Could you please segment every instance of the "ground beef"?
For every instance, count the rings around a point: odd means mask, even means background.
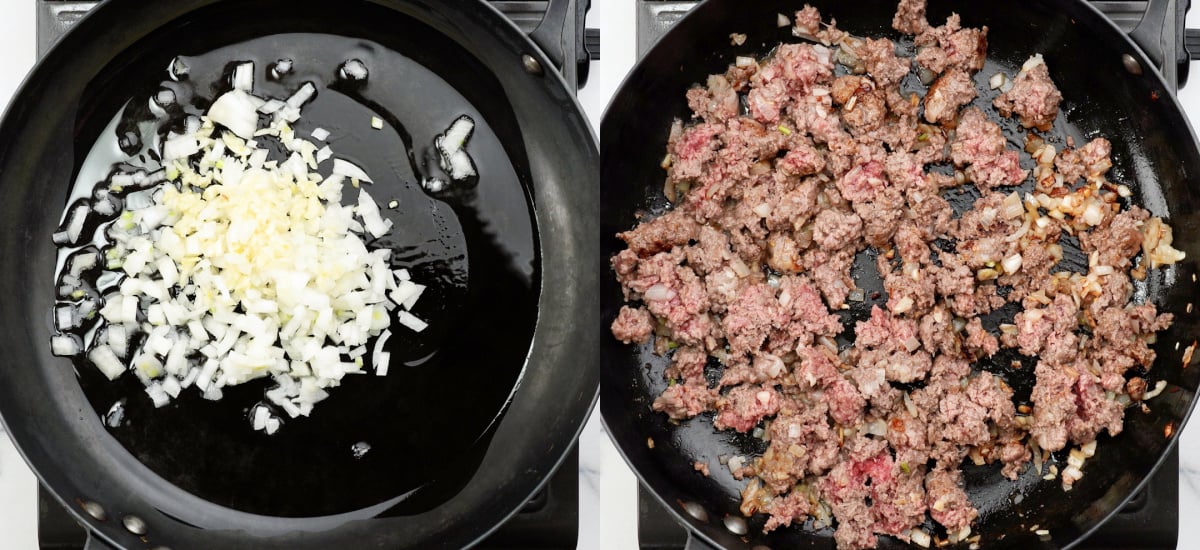
[[[623,305],[611,327],[612,333],[619,340],[627,344],[633,343],[642,344],[648,341],[654,327],[654,322],[650,313],[644,308],[631,308]]]
[[[788,492],[785,496],[772,498],[770,503],[764,511],[770,515],[768,520],[764,527],[764,532],[769,532],[777,528],[789,526],[794,522],[803,522],[812,510],[808,496],[799,491]]]
[[[967,526],[978,516],[978,512],[970,503],[962,486],[961,473],[956,469],[948,469],[934,468],[925,478],[926,503],[933,518],[952,532]]]
[[[820,489],[824,498],[829,504],[838,523],[835,540],[840,548],[870,548],[876,544],[875,534],[877,526],[874,521],[872,507],[866,502],[872,496],[873,486],[889,486],[894,484],[897,468],[892,457],[886,451],[886,445],[877,440],[858,439],[851,443],[850,455],[847,460],[834,467],[822,481]]]
[[[878,193],[873,200],[856,202],[853,206],[854,211],[862,221],[863,227],[861,235],[868,245],[879,248],[886,247],[891,240],[899,226],[904,216],[904,198],[896,188],[887,188]]]
[[[822,45],[805,44],[782,44],[770,59],[751,79],[751,88],[747,97],[750,113],[756,120],[768,123],[777,123],[780,119],[780,114],[788,105],[792,97],[807,95],[814,85],[828,80],[833,74],[832,52]]]
[[[733,478],[746,481],[741,512],[766,514],[765,531],[804,524],[826,506],[834,515],[838,548],[868,548],[886,534],[907,542],[911,529],[924,529],[927,516],[951,533],[969,527],[978,514],[967,498],[960,469],[965,458],[996,464],[1010,480],[1027,474],[1031,442],[1050,452],[1122,430],[1124,395],[1137,401],[1148,391],[1144,371],[1154,363],[1153,336],[1172,322],[1152,304],[1130,304],[1138,259],[1151,214],[1117,199],[1109,181],[1112,144],[1098,137],[1078,149],[1069,139],[1052,166],[1040,166],[1033,193],[1105,200],[1098,223],[1082,224],[1078,211],[1034,225],[1025,215],[1005,211],[1007,193],[994,188],[1024,183],[1027,176],[999,126],[977,107],[974,79],[986,56],[987,28],[963,28],[957,14],[938,27],[928,26],[923,0],[902,0],[892,25],[915,38],[916,63],[937,78],[925,94],[900,90],[912,67],[889,39],[851,37],[808,6],[796,13],[795,33],[854,51],[858,59],[835,77],[832,45],[784,44],[759,63],[733,65],[686,93],[692,116],[671,126],[667,150],[667,196],[674,206],[618,236],[627,246],[610,260],[627,302],[610,324],[615,338],[633,344],[653,340],[655,353],[672,355],[663,373],[668,385],[651,407],[679,422],[709,411],[713,428],[741,433],[766,430],[763,455],[729,460]],[[993,105],[1028,126],[1045,130],[1055,120],[1060,97],[1043,65],[1033,63]],[[1005,366],[990,373],[975,364],[999,353],[1000,346],[1037,360],[1031,372]],[[1030,410],[1017,407],[1007,377],[1034,377]],[[1072,257],[1062,260],[1074,237],[1089,258],[1087,273],[1071,274]],[[883,292],[856,290],[856,276],[871,289],[879,276]],[[980,317],[1002,308],[997,329]],[[1021,266],[1005,273],[1004,262],[1018,253]],[[863,302],[872,303],[867,319],[860,318]],[[707,476],[707,462],[692,465]]]
[[[948,236],[954,232],[957,222],[954,218],[954,212],[948,201],[935,193],[928,192],[923,189],[914,189],[907,194],[906,199],[908,205],[907,218],[920,230],[922,239],[930,242],[936,238]]]
[[[1095,251],[1098,255],[1098,265],[1105,265],[1124,270],[1129,267],[1134,256],[1141,251],[1143,238],[1141,231],[1141,227],[1149,217],[1149,212],[1136,206],[1117,215],[1107,226],[1091,232],[1083,233],[1079,237],[1081,247],[1088,255]]]
[[[833,337],[842,331],[841,321],[837,316],[829,312],[822,301],[819,292],[805,279],[792,276],[786,276],[781,279],[778,299],[787,320],[777,328],[770,338],[784,341],[784,352],[794,350],[797,343],[808,345],[812,343],[814,337]]]
[[[739,385],[716,401],[717,415],[713,425],[718,429],[730,429],[740,432],[746,432],[752,430],[764,417],[773,415],[779,411],[781,398],[776,389],[750,385]]]
[[[1074,332],[1078,327],[1078,309],[1071,297],[1059,294],[1051,305],[1040,309],[1028,309],[1017,314],[1014,320],[1017,332],[1016,343],[1022,354],[1040,357],[1053,365],[1065,365],[1074,360],[1078,349],[1078,338]]]
[[[912,35],[917,35],[926,31],[930,27],[926,18],[926,0],[900,0],[898,8],[892,23],[893,28],[905,34]]]
[[[784,230],[799,230],[815,213],[818,205],[817,200],[819,190],[816,182],[811,179],[807,179],[775,198],[777,202],[771,205],[771,210],[766,217],[765,221],[768,228],[775,231]]]
[[[868,320],[857,322],[855,327],[856,345],[860,347],[882,349],[890,352],[908,348],[907,342],[917,335],[917,322],[911,319],[899,317],[883,310],[877,306],[872,306],[871,314]]]
[[[737,93],[724,75],[710,75],[705,86],[692,88],[687,94],[688,104],[695,116],[710,122],[723,122],[738,115],[740,107]]]
[[[976,28],[962,28],[959,14],[952,14],[943,26],[928,28],[916,37],[915,42],[921,48],[915,59],[918,64],[936,73],[941,73],[951,67],[957,67],[972,73],[983,69],[987,56],[987,27]]]
[[[681,379],[685,381],[703,381],[704,368],[707,363],[708,355],[703,349],[694,347],[683,347],[677,349],[673,354],[671,364],[664,374],[668,379]]]
[[[967,324],[965,328],[967,333],[964,344],[973,357],[979,358],[984,357],[990,357],[996,353],[999,349],[999,343],[996,337],[984,330],[982,323],[978,317],[973,317]]]
[[[828,423],[828,408],[824,403],[808,405],[793,401],[784,405],[781,413],[770,425],[771,443],[758,464],[759,476],[770,486],[778,492],[784,492],[808,474],[823,474],[837,462],[841,446],[838,435]]]
[[[977,95],[973,79],[970,74],[960,68],[952,68],[933,82],[925,98],[924,119],[932,123],[943,123],[953,121],[957,116],[959,108],[970,103]]]
[[[884,163],[873,162],[855,167],[838,180],[837,187],[843,198],[852,201],[871,201],[875,196],[886,184],[886,180],[884,176]]]
[[[892,40],[867,38],[859,53],[861,59],[876,84],[881,88],[890,88],[899,84],[902,79],[911,71],[911,60],[899,57],[895,53],[895,46]]]
[[[856,241],[862,232],[862,220],[855,213],[842,213],[835,210],[823,210],[816,217],[814,228],[814,238],[816,244],[827,250],[839,250]]]
[[[640,256],[645,256],[672,249],[676,246],[685,245],[697,237],[700,226],[689,214],[676,208],[663,215],[639,225],[632,230],[616,235],[627,243],[628,247]]]
[[[966,175],[985,191],[998,186],[1015,185],[1021,183],[1027,175],[1027,171],[1020,168],[1018,152],[1006,148],[1007,143],[999,126],[990,120],[980,109],[972,107],[964,111],[957,127],[957,137],[951,144],[951,156],[957,166],[969,165],[966,169]]]
[[[727,263],[731,256],[729,237],[725,233],[710,226],[701,226],[696,236],[697,243],[684,249],[685,254],[688,265],[698,274],[709,274],[721,270]]]
[[[1040,448],[1050,451],[1061,450],[1066,444],[1068,436],[1068,420],[1073,417],[1076,410],[1075,400],[1072,389],[1079,372],[1065,366],[1056,366],[1044,361],[1039,361],[1035,367],[1036,383],[1031,396],[1033,404],[1031,434]]]
[[[1074,390],[1077,407],[1075,416],[1071,418],[1067,428],[1070,440],[1077,444],[1094,441],[1102,430],[1107,430],[1110,435],[1117,435],[1123,430],[1123,404],[1106,396],[1104,388],[1100,384],[1097,376],[1086,370],[1081,370],[1075,384]]]
[[[731,304],[722,321],[722,328],[728,341],[731,354],[748,354],[759,349],[772,329],[782,323],[786,318],[782,306],[775,296],[775,289],[764,283],[746,285],[739,294],[737,300]]]
[[[1038,54],[1025,65],[1034,64],[1032,68],[1020,72],[1014,80],[1012,88],[998,96],[993,103],[1002,116],[1009,117],[1014,114],[1018,115],[1021,125],[1026,128],[1036,128],[1043,131],[1048,131],[1057,115],[1059,105],[1063,96],[1050,78],[1047,66]]]
[[[703,173],[705,165],[713,159],[720,143],[717,137],[724,129],[723,125],[711,123],[704,123],[691,126],[684,130],[680,136],[673,142],[673,147],[671,151],[672,163],[668,173],[671,180],[682,181],[697,178]]]
[[[853,280],[849,275],[849,270],[854,258],[854,253],[850,250],[831,252],[819,249],[812,249],[805,253],[802,260],[803,264],[811,268],[810,276],[813,282],[821,292],[830,308],[841,308],[845,303],[846,298],[853,286]]]
[[[652,410],[665,413],[673,419],[681,420],[693,417],[707,410],[711,409],[717,398],[717,392],[707,387],[702,379],[681,384],[670,385],[652,404]]]
[[[1172,314],[1158,314],[1157,309],[1152,303],[1134,306],[1121,307],[1111,307],[1103,310],[1094,320],[1093,333],[1095,337],[1092,343],[1093,349],[1104,350],[1096,356],[1100,359],[1101,367],[1106,371],[1118,369],[1120,375],[1132,364],[1148,367],[1153,363],[1156,355],[1146,342],[1147,337],[1168,327],[1174,318]]]

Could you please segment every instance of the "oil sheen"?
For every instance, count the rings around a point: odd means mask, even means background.
[[[80,382],[97,415],[103,417],[124,399],[123,416],[109,432],[147,467],[173,484],[218,505],[250,513],[284,517],[406,515],[430,509],[457,493],[480,467],[492,433],[519,382],[534,330],[540,281],[537,237],[526,166],[513,115],[496,101],[474,102],[443,77],[444,68],[425,64],[375,42],[330,34],[274,34],[199,53],[175,52],[188,67],[187,76],[169,77],[166,62],[142,81],[127,82],[123,103],[112,101],[81,119],[75,183],[69,203],[88,196],[117,164],[147,164],[161,139],[187,115],[201,114],[228,85],[235,64],[254,62],[255,95],[284,99],[308,81],[318,88],[294,128],[306,140],[315,127],[327,129],[334,154],[362,166],[376,182],[369,189],[395,227],[389,236],[368,246],[392,248],[392,269],[405,268],[428,287],[413,313],[430,323],[419,335],[394,322],[387,348],[392,358],[388,376],[348,375],[307,418],[288,419],[274,436],[253,431],[246,415],[272,383],[264,379],[225,389],[222,401],[206,401],[191,387],[165,408],[155,409],[136,378],[128,375],[111,383],[84,359],[75,364]],[[466,147],[477,165],[478,181],[427,194],[420,182],[440,175],[432,140],[464,113],[476,121],[475,133]],[[370,72],[365,79],[342,79],[338,67],[351,58],[360,60]],[[86,231],[98,238],[86,246],[104,251],[103,228],[89,222]],[[163,110],[151,105],[151,98],[169,89],[175,100]],[[289,73],[271,70],[284,58],[292,63]],[[382,130],[371,127],[373,116],[385,121]],[[95,328],[94,322],[78,329],[80,336]],[[78,249],[60,250],[59,270],[65,256]],[[87,292],[100,297],[93,278]],[[332,163],[326,161],[319,170],[327,176]]]

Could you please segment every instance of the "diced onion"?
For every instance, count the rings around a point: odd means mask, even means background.
[[[1041,53],[1037,53],[1032,56],[1022,65],[1021,72],[1024,73],[1032,70],[1038,66],[1044,64],[1044,59]]]
[[[224,126],[243,139],[249,139],[253,137],[258,125],[257,109],[260,107],[252,96],[242,90],[234,89],[220,96],[213,103],[208,112],[209,119]],[[164,158],[180,158],[178,157],[171,157],[164,154]]]
[[[73,208],[68,216],[66,226],[64,230],[65,242],[59,244],[73,244],[78,243],[88,216],[89,206],[86,204],[80,204]]]
[[[656,284],[647,289],[644,295],[645,299],[651,301],[665,301],[673,299],[676,295],[675,291],[661,284]]]
[[[403,325],[409,328],[415,332],[421,332],[428,326],[427,323],[416,317],[406,311],[400,311],[398,315],[398,321]]]
[[[299,109],[315,95],[316,89],[314,85],[310,82],[307,82],[286,100],[286,105],[294,109]]]
[[[287,106],[287,105],[284,101],[276,99],[270,99],[256,110],[263,114],[270,115],[274,114]]]
[[[360,189],[357,212],[363,219],[364,226],[368,232],[374,237],[378,238],[389,232],[393,224],[390,220],[386,220],[382,218],[377,204],[365,189]]]
[[[464,150],[460,150],[453,153],[449,156],[448,163],[449,174],[451,178],[457,181],[461,181],[476,176],[477,172],[472,159]]]
[[[109,346],[105,345],[101,345],[95,347],[88,355],[88,359],[110,380],[114,380],[119,377],[126,371],[126,367],[115,354]]]
[[[1093,440],[1086,444],[1085,444],[1080,448],[1085,457],[1089,458],[1094,456],[1096,450],[1097,444],[1097,440]]]
[[[1004,272],[1009,274],[1016,273],[1020,268],[1022,264],[1022,257],[1020,253],[1016,253],[1006,258],[1002,261],[1002,265]]]
[[[444,134],[437,139],[437,146],[446,154],[451,154],[463,148],[473,134],[475,125],[473,120],[469,116],[463,115],[454,121]]]
[[[378,336],[371,361],[378,375],[386,375],[390,356],[384,349],[394,310],[403,306],[398,323],[418,333],[429,325],[409,312],[425,289],[404,270],[391,271],[389,249],[368,249],[368,237],[383,238],[393,228],[369,193],[361,190],[357,206],[340,204],[345,180],[372,181],[363,169],[346,160],[335,159],[332,176],[324,179],[312,171],[333,152],[298,136],[289,123],[300,118],[300,109],[317,91],[308,82],[286,101],[261,99],[247,93],[253,86],[253,64],[245,63],[234,68],[232,89],[215,100],[205,118],[189,116],[184,134],[171,133],[161,148],[166,165],[112,173],[104,192],[132,191],[120,202],[109,202],[107,239],[99,241],[106,256],[86,251],[69,256],[60,294],[82,302],[61,305],[55,314],[60,331],[72,330],[96,312],[96,299],[77,295],[84,274],[103,264],[95,285],[104,295],[99,333],[87,357],[110,380],[131,369],[156,407],[162,407],[194,384],[206,400],[221,400],[224,388],[267,376],[275,381],[262,406],[253,411],[252,427],[272,433],[283,425],[272,409],[294,417],[308,415],[347,374],[363,374],[368,340]],[[70,210],[56,240],[60,244],[80,241],[90,208],[86,201]],[[52,352],[62,355],[78,355],[85,348],[74,334],[58,334],[51,339]],[[268,161],[268,151],[252,137],[273,134],[291,154],[285,162]],[[259,129],[259,113],[273,114],[269,128]],[[317,128],[312,139],[327,140],[329,132]]]
[[[232,77],[232,85],[234,89],[240,90],[249,93],[253,91],[254,75],[254,62],[239,63],[235,68]]]
[[[343,63],[339,72],[339,76],[344,79],[359,81],[367,79],[368,75],[368,70],[365,64],[361,61],[357,59],[351,59]]]
[[[1167,384],[1165,380],[1160,380],[1155,383],[1154,389],[1146,392],[1142,398],[1142,401],[1150,400],[1159,395],[1163,392]]]
[[[77,356],[81,351],[81,346],[77,339],[69,335],[56,335],[51,338],[51,343],[52,353],[57,356]]]
[[[334,159],[334,163],[332,171],[333,174],[342,176],[360,181],[360,182],[373,183],[373,180],[361,168],[354,164],[343,159]]]

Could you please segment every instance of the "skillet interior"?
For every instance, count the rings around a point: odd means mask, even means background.
[[[0,371],[0,409],[10,433],[44,482],[80,516],[80,501],[95,500],[108,510],[109,522],[86,522],[120,544],[141,544],[113,520],[134,513],[150,526],[149,542],[174,547],[341,547],[349,542],[395,547],[460,547],[479,539],[522,504],[559,462],[581,426],[597,389],[594,356],[595,333],[577,334],[575,317],[595,318],[595,273],[579,271],[580,258],[595,255],[597,154],[592,136],[573,98],[556,75],[530,75],[521,68],[521,54],[539,54],[511,23],[475,2],[361,1],[349,3],[264,1],[256,3],[199,0],[154,4],[117,1],[99,7],[54,49],[14,100],[2,128],[7,138],[0,147],[0,186],[9,195],[0,229],[0,250],[7,261],[0,284],[13,297],[0,306],[0,349],[8,359]],[[456,95],[403,87],[422,80],[411,75],[375,73],[384,87],[372,107],[395,114],[399,125],[417,123],[412,136],[426,141],[435,114],[458,105],[472,109],[494,130],[494,161],[511,164],[513,190],[493,205],[515,198],[518,202],[465,237],[472,263],[488,261],[470,242],[527,231],[528,249],[504,251],[494,262],[524,264],[508,273],[493,272],[493,280],[524,277],[525,291],[499,289],[468,299],[505,309],[508,320],[466,309],[445,314],[456,331],[508,333],[509,327],[527,326],[528,332],[493,349],[452,333],[442,336],[458,358],[380,400],[376,386],[350,392],[340,411],[302,430],[318,439],[341,440],[347,424],[375,422],[395,431],[380,442],[414,448],[369,469],[415,480],[409,488],[442,476],[437,470],[451,464],[458,477],[424,500],[393,507],[407,487],[389,486],[369,477],[336,478],[318,457],[324,444],[307,445],[299,438],[253,460],[239,462],[236,449],[260,446],[232,435],[241,412],[235,404],[208,425],[189,414],[147,416],[119,441],[102,428],[96,412],[114,396],[82,392],[70,363],[50,356],[48,345],[54,251],[49,241],[73,177],[92,140],[125,99],[160,80],[169,58],[284,32],[307,32],[377,43],[404,53],[458,90]],[[402,151],[362,160],[372,173],[406,170]],[[320,41],[291,45],[299,67],[305,54],[321,60]],[[425,445],[386,440],[398,433],[428,435]],[[504,388],[487,399],[455,387]],[[359,143],[341,147],[347,154],[376,146]],[[271,37],[277,47],[288,49],[288,37]],[[308,68],[333,73],[337,65]],[[506,412],[487,428],[507,400]],[[370,421],[368,411],[388,413]],[[437,108],[411,109],[423,103]]]
[[[1140,56],[1125,36],[1085,3],[1044,0],[1008,5],[980,2],[931,2],[929,20],[939,25],[952,9],[962,15],[963,26],[989,26],[989,65],[975,77],[981,93],[975,104],[994,114],[986,79],[1000,69],[1011,76],[1032,53],[1042,53],[1065,99],[1052,133],[1058,146],[1068,134],[1079,140],[1103,135],[1114,143],[1111,179],[1131,186],[1134,202],[1170,219],[1177,244],[1188,253],[1187,261],[1152,276],[1136,289],[1137,299],[1152,301],[1177,316],[1174,326],[1160,336],[1151,380],[1168,380],[1168,390],[1151,404],[1148,415],[1130,410],[1121,436],[1101,436],[1097,455],[1087,463],[1084,477],[1069,494],[1062,492],[1058,481],[1045,481],[1028,471],[1015,483],[1000,477],[998,467],[964,467],[970,498],[981,514],[974,531],[995,547],[1055,547],[1070,544],[1103,520],[1143,481],[1175,438],[1163,436],[1168,424],[1176,435],[1191,405],[1198,375],[1181,367],[1180,356],[1196,336],[1196,315],[1185,311],[1196,294],[1195,271],[1200,232],[1195,211],[1199,198],[1188,180],[1200,160],[1186,119],[1155,73],[1135,78],[1122,68],[1121,54]],[[781,41],[795,41],[788,29],[776,29],[776,13],[792,14],[798,5],[785,1],[748,3],[711,1],[696,8],[651,50],[618,91],[602,124],[602,333],[602,409],[606,423],[627,459],[673,513],[714,541],[732,548],[764,543],[773,547],[831,547],[833,530],[792,527],[762,537],[763,515],[751,519],[750,536],[737,538],[721,527],[719,517],[737,514],[741,483],[718,464],[718,457],[761,452],[766,446],[749,436],[713,431],[711,412],[676,427],[648,407],[665,386],[662,374],[667,362],[652,354],[648,345],[638,349],[617,343],[606,331],[623,300],[606,260],[624,247],[613,235],[632,226],[641,214],[660,212],[668,206],[661,193],[664,172],[659,168],[671,119],[689,117],[683,92],[712,73],[723,72],[735,55],[763,55]],[[894,1],[856,3],[810,2],[841,28],[861,36],[886,36],[911,49],[890,26]],[[1005,378],[1021,398],[1033,385],[1032,362],[1019,369],[1010,368],[1011,355],[1001,354],[977,366]],[[699,501],[709,512],[709,523],[682,516],[680,502]],[[1002,125],[1012,147],[1021,149],[1024,135],[1011,120]],[[968,207],[978,192],[944,194],[959,211]],[[849,322],[867,317],[871,303],[866,301],[842,317]],[[712,477],[704,478],[692,469],[695,459],[711,463]],[[1034,525],[1051,530],[1052,540],[1041,542],[1030,531]],[[1064,267],[1087,265],[1078,249],[1064,261]],[[729,45],[731,32],[747,33],[749,39],[740,48]],[[879,281],[858,280],[868,290],[882,289]],[[881,547],[901,547],[898,541],[881,538]],[[1029,169],[1034,163],[1023,152],[1022,166]]]

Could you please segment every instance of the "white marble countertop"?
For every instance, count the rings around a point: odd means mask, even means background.
[[[636,532],[637,514],[636,480],[604,433],[597,414],[590,419],[581,439],[579,548],[589,550],[633,550],[637,548]],[[602,28],[603,59],[593,65],[590,81],[579,95],[596,131],[605,106],[624,75],[635,62],[635,21],[634,0],[594,0],[588,26]],[[3,547],[12,550],[33,550],[37,549],[36,520],[36,481],[6,437],[0,436],[0,532],[5,534]],[[33,0],[0,0],[0,40],[4,53],[0,58],[0,105],[5,105],[35,60],[34,5]],[[1180,510],[1182,519],[1179,540],[1180,549],[1200,548],[1200,523],[1185,521],[1190,511],[1200,510],[1200,428],[1189,426],[1181,436]],[[1200,80],[1181,92],[1181,98],[1194,126],[1200,123]],[[1200,11],[1198,7],[1188,17],[1190,27],[1200,27]]]

